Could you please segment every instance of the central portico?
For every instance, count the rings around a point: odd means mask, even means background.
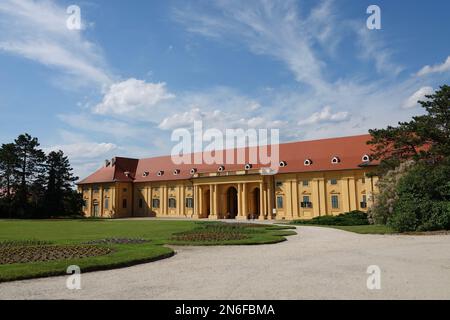
[[[259,175],[247,176],[242,180],[235,176],[208,178],[201,178],[194,182],[194,212],[193,217],[198,218],[221,219],[236,219],[240,220],[253,219],[259,219],[263,220],[272,218],[274,200],[272,195],[273,185],[273,181],[272,177]]]

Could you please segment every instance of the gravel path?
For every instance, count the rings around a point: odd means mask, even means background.
[[[121,269],[82,274],[82,290],[72,291],[65,288],[66,277],[57,277],[0,284],[0,299],[278,299],[450,299],[450,235],[425,236],[361,235],[333,229],[313,227],[298,227],[298,235],[289,237],[287,241],[277,245],[205,247],[176,247],[176,257],[152,263]],[[366,285],[367,275],[366,270],[369,265],[378,265],[381,269],[381,290],[368,290]]]

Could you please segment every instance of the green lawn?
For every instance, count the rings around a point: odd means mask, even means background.
[[[172,256],[174,252],[168,245],[233,245],[275,243],[286,240],[285,236],[296,234],[287,227],[272,226],[258,227],[253,227],[249,225],[243,225],[238,228],[232,228],[224,224],[190,221],[132,220],[38,220],[34,221],[26,220],[0,220],[0,244],[9,241],[36,240],[49,242],[53,245],[69,245],[82,244],[89,241],[102,239],[117,238],[145,239],[150,242],[135,244],[100,244],[114,250],[110,254],[99,256],[65,260],[56,260],[41,262],[37,262],[6,264],[0,264],[0,282],[22,279],[66,274],[66,268],[70,265],[78,265],[83,272],[129,266],[134,264],[152,261]],[[232,232],[232,236],[227,235]]]

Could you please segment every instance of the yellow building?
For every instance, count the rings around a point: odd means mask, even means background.
[[[105,162],[105,166],[77,184],[85,199],[84,212],[86,216],[119,218],[128,217],[180,217],[187,218],[234,219],[244,220],[249,219],[306,219],[326,215],[335,215],[353,210],[367,211],[371,204],[377,178],[367,174],[374,171],[376,164],[370,160],[370,149],[366,142],[371,138],[366,135],[279,144],[280,164],[276,175],[264,175],[263,166],[257,163],[213,165],[174,165],[169,156],[141,159],[133,159],[117,157]]]

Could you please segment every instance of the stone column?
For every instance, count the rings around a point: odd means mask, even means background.
[[[153,211],[153,207],[152,200],[153,199],[152,186],[150,185],[147,190],[147,216],[151,216]]]
[[[243,197],[242,192],[243,188],[242,183],[238,183],[238,187],[237,196],[238,197],[237,210],[238,210],[236,218],[240,220],[241,220],[245,219],[245,215],[244,215],[242,203],[243,201]]]
[[[198,214],[199,218],[203,218],[203,213],[204,215],[203,209],[204,211],[203,204],[203,191],[201,186],[199,186],[198,189],[198,207],[199,209]]]
[[[268,212],[268,219],[271,220],[275,217],[273,217],[274,202],[274,198],[272,181],[273,181],[272,177],[270,177],[267,188],[267,192]]]
[[[100,217],[103,217],[104,211],[104,197],[103,186],[100,186],[99,189],[99,213]]]
[[[217,185],[214,185],[214,212],[216,216],[216,218],[219,218],[219,209],[218,202],[220,193],[219,189],[219,185],[215,184]]]
[[[168,189],[166,185],[164,185],[163,188],[162,193],[163,215],[167,215],[169,214],[168,205]]]
[[[88,215],[92,217],[93,198],[93,186],[90,186],[89,193],[88,210]]]
[[[356,183],[356,179],[352,177],[353,178],[349,178],[349,190],[350,198],[349,196],[350,204],[350,210],[357,210],[359,207],[360,196],[359,195],[357,192]]]
[[[323,216],[327,215],[328,213],[327,204],[329,200],[328,199],[328,195],[326,191],[325,179],[324,178],[320,178],[318,182],[319,182],[319,189],[320,209],[320,215]]]
[[[259,220],[265,220],[264,211],[264,184],[265,183],[261,182],[259,184],[259,189],[260,193],[259,197],[260,203],[259,207],[260,211]]]
[[[349,212],[350,210],[350,199],[349,188],[350,190],[348,178],[344,177],[342,180],[342,208],[343,212]]]
[[[198,186],[196,185],[194,185],[193,190],[194,207],[193,214],[192,218],[198,219],[199,217],[199,201],[198,190]]]
[[[216,190],[216,185],[212,184],[210,184],[210,200],[209,198],[210,204],[210,214],[209,219],[217,219],[216,202],[217,195]]]
[[[245,220],[248,214],[248,202],[247,187],[247,183],[243,183],[242,194],[242,202],[243,200],[242,212],[241,217],[242,215]]]
[[[180,188],[181,188],[180,190],[181,194],[180,199],[181,210],[181,214],[184,218],[186,215],[186,204],[185,202],[186,196],[185,197],[186,192],[186,187],[183,183]]]
[[[298,219],[300,215],[299,214],[299,204],[300,206],[298,191],[298,182],[296,178],[295,180],[291,182],[292,186],[292,203],[293,217],[294,219]]]

